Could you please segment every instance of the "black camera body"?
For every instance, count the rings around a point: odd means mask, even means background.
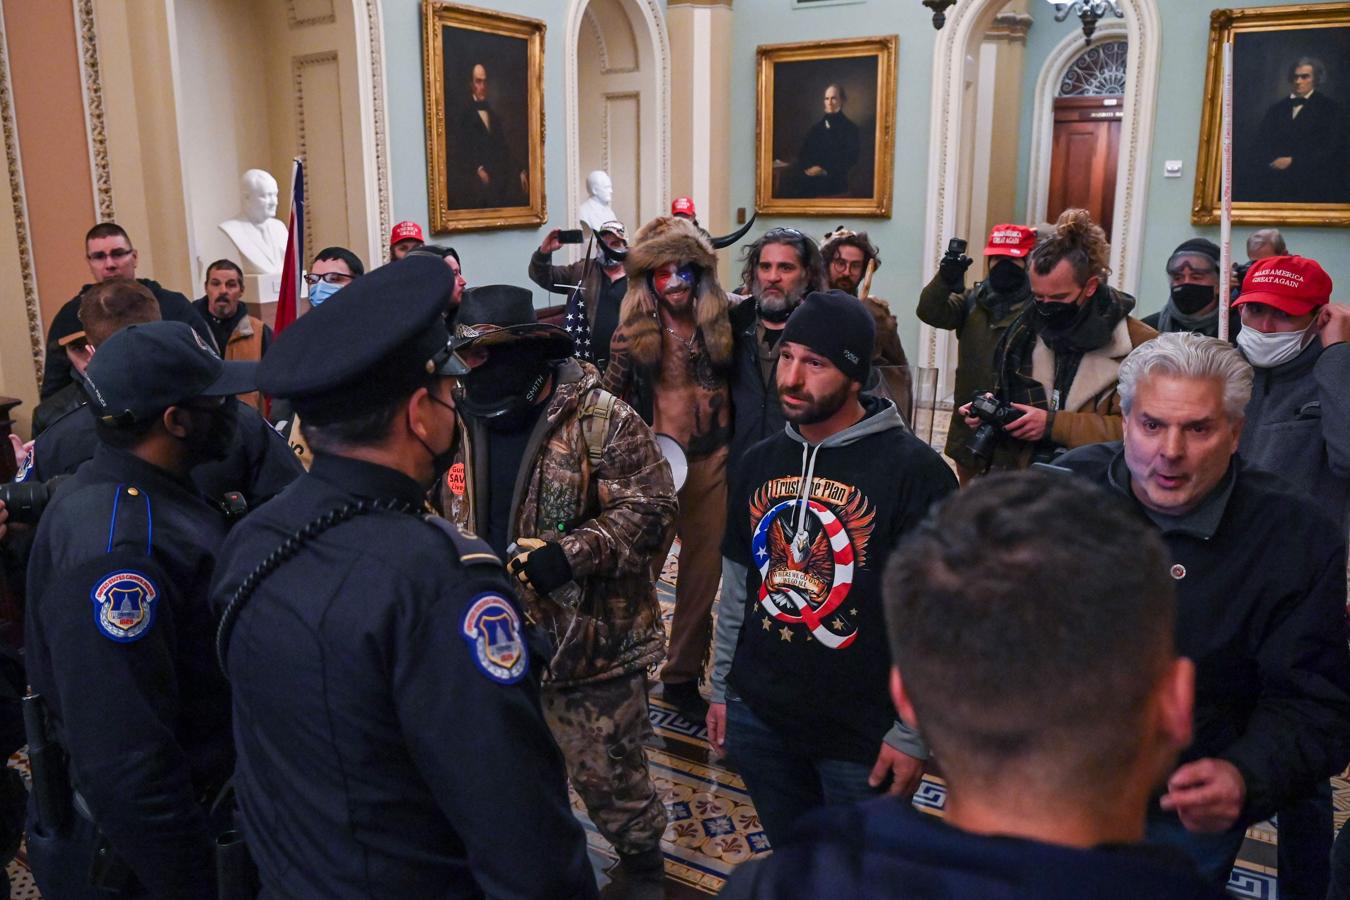
[[[56,475],[44,482],[14,482],[0,484],[0,499],[8,513],[8,522],[12,524],[36,524],[44,511],[56,489],[71,476],[65,475]]]
[[[974,393],[970,405],[970,415],[981,420],[981,424],[967,442],[966,447],[974,456],[987,462],[992,458],[994,449],[1005,428],[1024,415],[1023,411],[1017,409],[984,390],[979,390]]]

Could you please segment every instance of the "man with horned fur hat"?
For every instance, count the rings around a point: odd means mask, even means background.
[[[680,510],[674,528],[681,541],[679,574],[667,661],[661,673],[665,695],[694,723],[702,721],[707,709],[697,690],[711,638],[711,607],[720,574],[720,545],[725,518],[727,457],[732,421],[726,374],[733,351],[727,297],[717,279],[715,251],[708,237],[690,222],[674,217],[658,217],[640,228],[625,260],[629,286],[621,306],[619,327],[613,335],[603,388],[627,400],[659,434],[669,435],[683,447],[688,465],[687,478],[679,494]]]

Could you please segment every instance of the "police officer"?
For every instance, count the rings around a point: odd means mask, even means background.
[[[261,364],[260,383],[266,394],[291,399],[315,458],[309,472],[234,528],[225,545],[211,597],[222,618],[218,651],[231,682],[239,759],[235,777],[243,828],[267,895],[307,897],[590,897],[596,893],[581,828],[569,808],[562,759],[542,717],[537,686],[538,664],[527,651],[524,622],[499,560],[486,543],[422,513],[426,490],[448,465],[456,445],[455,378],[468,369],[451,350],[443,316],[454,274],[436,258],[411,256],[372,271],[285,330]]]
[[[193,471],[191,478],[205,497],[219,504],[228,492],[238,492],[248,507],[255,507],[281,490],[304,470],[285,440],[275,432],[255,409],[235,399],[228,399],[222,409],[223,426],[210,460]],[[77,406],[55,420],[35,441],[15,480],[22,481],[46,481],[54,476],[70,474],[93,455],[99,441],[95,433],[95,418],[85,406],[84,391],[76,387],[81,396]],[[160,320],[160,312],[152,294],[137,282],[118,279],[91,286],[81,297],[78,323],[85,325],[85,337],[92,351],[126,325]]]
[[[214,898],[213,840],[206,806],[226,781],[232,764],[227,684],[212,664],[213,622],[206,598],[216,550],[226,523],[193,489],[187,473],[208,456],[220,430],[225,397],[256,388],[255,363],[225,363],[182,322],[162,321],[128,327],[108,340],[85,371],[99,442],[93,458],[56,492],[38,528],[29,568],[25,650],[31,689],[45,699],[50,731],[68,755],[69,789],[57,804],[30,809],[27,853],[42,895],[57,898],[121,897]]]

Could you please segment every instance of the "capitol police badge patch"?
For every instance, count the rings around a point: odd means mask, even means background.
[[[137,572],[122,570],[110,574],[101,580],[91,591],[95,622],[100,632],[113,641],[127,643],[140,639],[153,626],[158,589],[152,580]]]
[[[528,659],[520,616],[512,604],[499,594],[485,593],[476,596],[470,602],[463,616],[461,631],[476,665],[488,678],[503,684],[517,683],[528,672]]]

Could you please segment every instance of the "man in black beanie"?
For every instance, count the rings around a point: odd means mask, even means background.
[[[726,701],[711,704],[706,724],[714,748],[727,752],[746,783],[771,843],[781,840],[797,817],[821,805],[856,801],[885,790],[898,796],[914,792],[928,752],[915,731],[896,719],[887,695],[888,652],[881,608],[880,579],[889,552],[926,514],[931,504],[956,489],[956,478],[938,455],[908,431],[891,401],[861,393],[869,380],[875,326],[871,315],[854,296],[833,290],[810,293],[790,316],[778,345],[777,392],[788,427],[747,450],[733,474],[722,555],[746,569],[745,583],[723,582],[715,643],[714,696],[722,688]]]
[[[1176,248],[1166,264],[1170,287],[1169,298],[1160,311],[1143,319],[1143,323],[1162,333],[1182,331],[1218,337],[1220,268],[1220,247],[1206,238],[1193,238],[1182,243]],[[1230,310],[1229,341],[1235,343],[1241,319],[1235,311]]]

